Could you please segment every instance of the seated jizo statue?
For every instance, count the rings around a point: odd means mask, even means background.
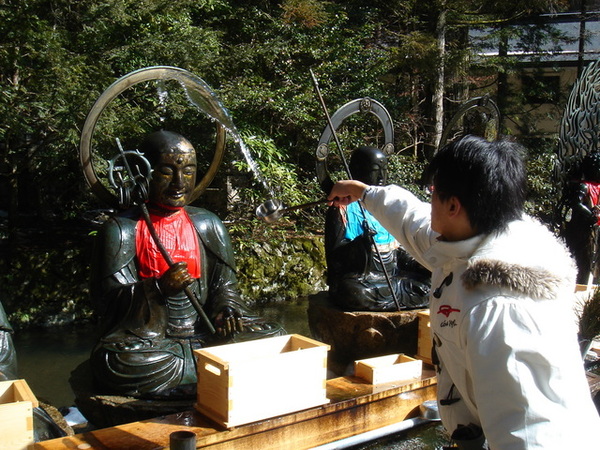
[[[367,210],[361,207],[360,202],[354,202],[345,207],[332,206],[327,210],[325,230],[325,245],[327,265],[327,281],[329,288],[329,297],[339,307],[347,311],[392,311],[400,309],[410,309],[427,307],[430,288],[430,272],[413,259],[398,243],[394,238]],[[384,185],[387,177],[387,156],[376,147],[362,146],[352,153],[349,165],[350,172],[353,178],[370,185]],[[396,299],[392,294],[393,289]]]
[[[17,363],[15,347],[12,338],[13,331],[3,307],[2,303],[0,301],[0,381],[12,380],[18,378],[17,373]]]
[[[217,216],[205,209],[187,206],[196,185],[196,153],[191,143],[181,135],[166,131],[159,131],[146,137],[139,149],[152,166],[147,210],[151,225],[144,219],[139,206],[125,211],[106,221],[99,233],[94,254],[91,290],[92,299],[102,327],[101,336],[91,355],[91,364],[96,386],[101,393],[153,398],[193,397],[197,378],[193,350],[203,347],[285,333],[279,325],[266,323],[249,311],[239,293],[230,238],[223,224]],[[171,255],[171,265],[161,253],[159,245]],[[185,291],[186,287],[198,300],[194,303]],[[205,317],[197,309],[200,305]]]
[[[570,210],[570,216],[566,222],[563,233],[566,243],[575,259],[578,269],[577,284],[588,284],[590,277],[597,278],[600,274],[598,247],[598,235],[597,231],[600,224],[600,153],[594,151],[582,159],[580,168],[581,177],[570,181],[564,194],[566,203]]]

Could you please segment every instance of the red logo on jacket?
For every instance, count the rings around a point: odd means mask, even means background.
[[[441,305],[437,313],[438,314],[442,314],[446,316],[448,318],[451,313],[454,312],[460,312],[460,310],[458,309],[453,308],[449,305]]]

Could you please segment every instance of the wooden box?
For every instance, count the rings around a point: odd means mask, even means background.
[[[326,396],[326,373],[328,345],[296,334],[212,347],[195,351],[198,369],[197,401],[194,406],[200,412],[222,425],[231,427],[318,406],[329,402]]]
[[[355,376],[362,378],[372,384],[380,384],[407,380],[420,377],[422,373],[422,361],[417,359],[412,358],[404,354],[394,354],[355,361],[354,369],[355,371]]]
[[[425,310],[418,312],[418,331],[417,354],[418,358],[430,364],[432,363],[431,355],[432,345],[432,340],[430,322],[430,310]]]
[[[30,389],[25,380],[0,381],[0,449],[12,450],[21,449],[32,448],[34,443],[33,422],[33,408],[39,405],[37,400]]]

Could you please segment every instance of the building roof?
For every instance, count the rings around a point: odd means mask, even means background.
[[[545,14],[527,18],[508,25],[514,32],[508,43],[506,56],[518,58],[519,63],[576,65],[579,59],[580,35],[583,30],[583,61],[591,61],[600,58],[600,10],[584,14],[585,20],[581,21],[581,15],[577,13]],[[499,57],[499,38],[497,34],[497,29],[487,28],[483,29],[474,29],[469,32],[472,45],[477,48],[479,57]],[[533,50],[524,45],[526,37],[532,37],[535,30],[541,30],[540,26],[547,31],[539,42],[537,48]]]

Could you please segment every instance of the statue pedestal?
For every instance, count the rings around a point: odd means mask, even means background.
[[[338,374],[343,375],[345,368],[356,360],[395,353],[404,353],[413,357],[417,353],[418,331],[418,313],[424,309],[394,312],[344,311],[329,302],[328,292],[324,291],[309,297],[308,316],[309,326],[313,338],[331,346],[329,354],[329,368]]]
[[[187,399],[169,400],[160,400],[140,399],[126,396],[106,395],[94,392],[93,379],[89,361],[85,361],[76,368],[71,374],[70,381],[71,387],[75,395],[76,406],[89,422],[93,428],[104,428],[132,422],[154,418],[160,416],[191,410],[195,401],[195,395]]]

